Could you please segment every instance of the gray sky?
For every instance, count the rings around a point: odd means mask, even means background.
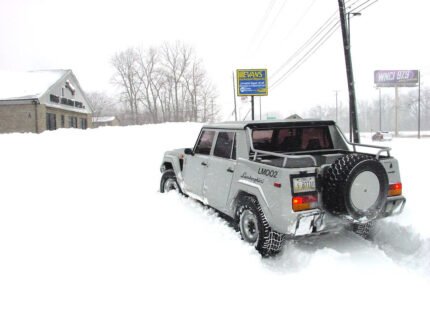
[[[60,68],[73,70],[85,91],[113,91],[109,82],[113,72],[109,61],[114,53],[132,46],[150,47],[159,45],[166,41],[181,40],[194,47],[219,92],[219,103],[227,116],[233,109],[232,71],[238,68],[268,68],[269,85],[280,76],[285,69],[271,77],[278,69],[338,8],[337,0],[221,0],[213,1],[191,0],[118,1],[62,0],[0,0],[0,70],[27,70]],[[430,83],[430,56],[426,31],[430,30],[427,1],[417,0],[380,0],[362,12],[362,16],[351,19],[351,32],[354,68],[358,100],[372,100],[378,96],[373,84],[373,70],[378,69],[421,69],[423,84]],[[328,41],[296,71],[275,88],[269,88],[269,96],[262,98],[263,112],[278,110],[283,117],[291,113],[302,113],[305,109],[318,105],[335,105],[335,90],[340,90],[338,99],[347,105],[346,75],[340,28]],[[392,94],[388,88],[384,93]],[[246,113],[244,106],[242,114]]]

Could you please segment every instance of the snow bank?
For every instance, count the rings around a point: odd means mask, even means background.
[[[348,232],[287,244],[281,256],[271,259],[262,259],[254,249],[241,241],[239,235],[212,210],[173,192],[166,194],[159,194],[159,166],[163,152],[168,149],[193,146],[200,128],[199,124],[186,123],[88,130],[60,130],[39,135],[17,134],[0,136],[2,176],[0,212],[0,322],[259,322],[272,320],[350,322],[372,321],[411,322],[428,322],[427,306],[430,287],[428,218],[425,203],[418,203],[425,193],[426,174],[419,176],[410,148],[424,150],[429,141],[411,139],[393,140],[395,155],[400,158],[405,192],[409,201],[402,216],[385,220],[376,227],[374,244]]]

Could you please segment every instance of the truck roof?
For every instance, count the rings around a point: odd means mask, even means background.
[[[303,120],[289,119],[291,120],[275,120],[241,121],[231,121],[216,123],[208,124],[203,127],[208,129],[223,129],[238,130],[242,130],[248,127],[253,129],[278,128],[286,127],[291,126],[305,126],[328,125],[334,125],[336,122],[329,120],[301,119]]]

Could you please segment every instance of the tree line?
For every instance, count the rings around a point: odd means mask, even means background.
[[[134,124],[189,121],[200,122],[214,121],[219,113],[216,103],[217,96],[215,88],[209,79],[201,61],[196,55],[192,48],[180,42],[166,43],[158,47],[152,47],[147,49],[129,48],[114,55],[111,60],[114,71],[112,82],[119,90],[119,100],[110,99],[99,93],[90,93],[88,97],[95,109],[95,115],[101,115],[110,110],[114,100],[121,106],[120,120],[123,125]]]

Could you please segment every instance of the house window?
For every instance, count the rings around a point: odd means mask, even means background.
[[[77,117],[69,116],[69,127],[71,128],[75,128],[79,127],[77,125]]]
[[[58,96],[51,94],[50,97],[50,101],[55,103],[59,103],[60,102],[60,98]]]
[[[53,113],[46,113],[46,129],[49,130],[56,130],[56,115]]]
[[[61,127],[63,127],[64,129],[65,125],[65,116],[63,115],[61,115]]]
[[[85,118],[81,118],[80,121],[81,125],[81,129],[87,129],[87,119]]]

